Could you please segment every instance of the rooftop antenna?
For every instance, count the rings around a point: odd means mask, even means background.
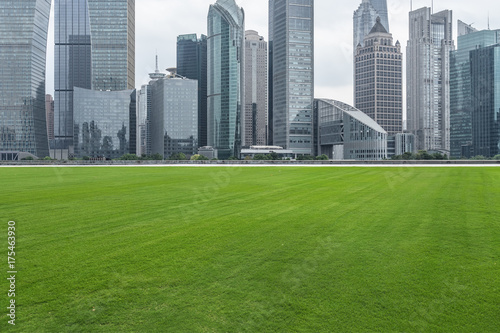
[[[156,49],[156,66],[155,73],[159,73],[158,58],[158,53]]]
[[[433,0],[431,2],[431,14],[434,14],[434,4]]]
[[[410,11],[413,11],[412,0],[410,0]]]
[[[490,30],[490,19],[489,10],[488,13],[488,30]]]

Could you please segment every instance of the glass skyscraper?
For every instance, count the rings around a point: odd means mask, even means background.
[[[74,115],[73,104],[73,92],[75,87],[94,90],[111,91],[134,89],[135,83],[135,0],[117,0],[113,1],[93,0],[55,0],[55,147],[55,158],[65,158],[72,155],[74,149],[73,142],[73,119]]]
[[[47,0],[1,0],[0,5],[0,151],[15,151],[31,153],[41,158],[49,155],[46,121],[45,100],[45,77],[47,38],[51,1]]]
[[[270,0],[270,12],[272,16],[269,20],[269,27],[272,57],[270,66],[272,81],[270,85],[272,90],[270,94],[273,102],[270,117],[272,121],[273,145],[280,146],[297,154],[313,155],[313,117],[314,81],[314,0]]]
[[[478,31],[460,21],[458,23],[459,35],[457,41],[457,50],[452,52],[450,58],[450,128],[450,153],[451,157],[458,158],[464,157],[469,158],[473,154],[472,147],[473,140],[472,123],[473,107],[472,90],[471,63],[470,52],[478,48],[482,48],[497,44],[499,40],[499,31],[491,30]]]
[[[483,156],[490,158],[500,154],[500,45],[496,44],[488,47],[478,48],[470,52],[471,79],[472,93],[472,147],[473,155],[478,156]]]
[[[238,156],[241,145],[241,124],[242,120],[241,113],[244,102],[243,90],[244,84],[244,10],[237,6],[235,0],[218,0],[215,4],[211,5],[208,14],[208,41],[207,50],[208,54],[207,63],[208,91],[207,144],[217,150],[219,159],[226,159],[232,156]]]
[[[203,35],[198,39],[196,34],[190,34],[186,35],[180,35],[177,39],[177,74],[190,79],[198,81],[198,130],[199,146],[207,146],[207,36]]]
[[[51,148],[56,150],[55,158],[64,158],[67,154],[61,155],[62,151],[72,148],[73,144],[73,87],[91,89],[91,39],[87,0],[55,0],[55,50],[55,86],[55,143]]]
[[[135,88],[135,0],[116,0],[112,1],[98,0],[88,0],[92,46],[92,90],[106,90],[117,91]]]
[[[242,129],[243,146],[249,146],[256,145],[263,146],[267,144],[267,82],[267,41],[255,31],[249,30],[245,32],[245,90],[244,126]]]
[[[415,135],[417,150],[436,151],[449,153],[450,147],[450,52],[455,49],[452,34],[452,11],[447,10],[432,14],[431,8],[424,7],[409,13],[409,37],[406,54],[407,58],[407,130]]]
[[[377,17],[380,17],[381,24],[382,24],[387,32],[390,32],[389,26],[387,4],[387,0],[363,0],[358,9],[354,12],[353,19],[353,45],[354,53],[356,53],[356,49],[358,45],[364,46],[364,39],[369,33],[375,24]]]

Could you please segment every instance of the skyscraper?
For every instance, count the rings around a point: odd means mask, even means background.
[[[118,91],[130,89],[134,89],[135,83],[135,0],[117,0],[113,1],[95,0],[55,0],[55,116],[56,158],[65,158],[73,153],[74,122],[73,103],[74,87],[87,89],[107,91]]]
[[[91,89],[92,85],[91,76],[92,72],[91,39],[87,0],[55,0],[55,73],[54,78],[55,98],[55,142],[51,145],[51,149],[56,149],[55,158],[64,158],[73,153],[73,96],[75,87]]]
[[[358,45],[364,46],[364,39],[369,33],[375,24],[377,17],[380,17],[381,23],[387,32],[389,32],[389,26],[387,4],[386,0],[363,0],[358,9],[354,12],[353,19],[353,45],[354,53],[356,53],[356,49]]]
[[[52,95],[48,94],[46,96],[45,102],[46,114],[47,130],[48,138],[49,142],[53,140],[54,140],[54,101]]]
[[[243,142],[241,146],[247,146],[258,145],[263,146],[267,144],[267,43],[262,36],[259,36],[257,32],[252,30],[245,31],[245,85],[244,89],[245,93],[244,123],[245,125],[242,129]]]
[[[388,33],[382,24],[380,18],[377,18],[377,22],[364,40],[363,46],[359,45],[356,50],[355,63],[355,107],[362,111],[373,119],[387,131],[391,136],[402,132],[402,119],[403,115],[402,96],[402,59],[401,46],[398,40],[394,46],[392,34]]]
[[[452,12],[447,10],[432,14],[431,8],[424,7],[409,13],[409,39],[407,47],[407,129],[416,136],[417,149],[421,150],[449,152],[450,146],[450,53],[454,48],[454,43],[452,37]]]
[[[46,121],[45,100],[45,74],[47,37],[51,0],[1,0],[0,5],[0,144],[0,151],[17,151],[30,153],[42,158],[49,155]]]
[[[241,135],[242,118],[241,113],[244,102],[243,88],[244,84],[244,10],[237,6],[235,0],[218,0],[215,4],[211,5],[208,14],[208,42],[207,46],[208,90],[207,144],[217,150],[218,158],[223,159],[239,155],[242,140]]]
[[[207,36],[203,35],[198,39],[196,34],[190,34],[186,35],[180,35],[177,39],[177,73],[182,76],[190,79],[198,81],[198,142],[200,146],[207,146]]]
[[[270,65],[272,81],[271,88],[271,93],[273,104],[270,117],[272,120],[273,144],[291,150],[295,153],[309,155],[314,153],[313,146],[313,112],[314,90],[314,0],[270,0],[270,12],[272,16],[269,20],[270,41],[272,42],[272,64]]]
[[[458,158],[464,157],[469,158],[474,152],[472,151],[473,135],[472,129],[473,103],[472,94],[473,90],[471,72],[471,61],[470,52],[479,48],[484,48],[496,44],[500,41],[499,37],[500,31],[488,30],[478,31],[463,22],[458,21],[458,25],[459,35],[457,41],[457,50],[452,52],[450,58],[450,153],[451,157]],[[475,72],[482,75],[480,71]]]
[[[472,93],[472,147],[473,155],[478,156],[483,156],[490,158],[500,154],[500,45],[496,44],[491,46],[476,49],[470,52],[471,77]]]
[[[135,89],[135,0],[116,0],[112,1],[98,0],[88,0],[88,5],[92,43],[92,90],[106,90],[117,91],[131,89]]]

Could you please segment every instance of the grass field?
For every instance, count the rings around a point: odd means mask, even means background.
[[[4,277],[0,286],[0,332],[500,332],[500,168],[161,168],[114,168],[0,168],[0,231],[3,257],[7,256],[7,221],[15,220],[17,243],[16,327],[7,324],[8,284]],[[2,259],[0,275],[7,277],[6,259]]]

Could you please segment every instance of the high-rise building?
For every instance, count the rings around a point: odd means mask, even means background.
[[[380,18],[377,18],[377,22],[364,40],[363,46],[359,45],[356,50],[355,63],[355,107],[369,116],[385,129],[390,135],[394,135],[403,131],[402,124],[403,119],[402,92],[402,59],[401,46],[398,40],[394,46],[392,34],[388,33],[382,24]]]
[[[407,49],[407,130],[416,136],[416,144],[418,150],[449,152],[450,146],[450,51],[454,50],[454,43],[452,37],[452,12],[447,10],[432,14],[431,8],[424,7],[409,13],[409,39]]]
[[[136,150],[138,156],[145,155],[151,155],[150,144],[148,146],[148,140],[151,140],[148,136],[148,129],[150,125],[151,103],[151,89],[149,84],[141,85],[141,89],[137,93],[137,143]]]
[[[168,77],[152,81],[150,85],[152,100],[151,124],[150,126],[151,146],[152,154],[160,154],[167,159],[173,155],[182,153],[189,157],[197,153],[198,143],[198,82],[195,80],[185,79],[173,76]]]
[[[87,156],[93,158],[106,158],[111,159],[118,158],[126,154],[136,154],[136,90],[109,91],[101,91],[91,90],[75,87],[73,100],[74,106],[74,155],[81,158]]]
[[[490,46],[476,49],[470,52],[471,79],[472,93],[472,147],[473,155],[490,158],[500,154],[500,43]]]
[[[55,73],[54,77],[55,99],[55,140],[51,145],[51,149],[55,149],[55,158],[64,158],[73,153],[73,101],[74,87],[92,89],[92,68],[90,24],[88,13],[88,0],[55,0]]]
[[[117,0],[113,1],[95,0],[55,0],[55,146],[57,158],[64,158],[73,154],[73,131],[74,123],[73,96],[75,87],[94,90],[111,91],[129,90],[135,88],[135,0]]]
[[[309,155],[314,153],[313,148],[313,117],[314,81],[314,0],[270,0],[270,12],[272,16],[269,21],[270,41],[272,41],[272,64],[270,65],[272,81],[271,87],[272,105],[270,117],[272,121],[273,145],[280,146],[297,154]]]
[[[47,129],[47,133],[49,142],[53,141],[54,139],[54,100],[52,96],[53,95],[47,94],[45,100],[46,115]]]
[[[268,7],[268,27],[269,31],[268,54],[268,123],[267,127],[268,131],[267,138],[267,144],[272,146],[274,141],[273,138],[274,133],[273,106],[274,97],[273,92],[273,72],[274,74],[273,65],[273,49],[274,21],[274,0],[269,0]]]
[[[241,128],[243,120],[241,114],[244,103],[244,96],[243,92],[244,82],[244,10],[237,6],[235,0],[218,0],[215,4],[211,5],[208,14],[208,21],[207,66],[208,88],[207,144],[217,150],[218,159],[226,159],[232,156],[238,156],[241,148]]]
[[[196,34],[189,34],[187,35],[180,35],[177,39],[177,74],[190,79],[198,81],[198,142],[200,146],[207,146],[207,36],[203,35],[198,39]]]
[[[92,43],[92,90],[105,90],[117,91],[131,89],[135,89],[135,0],[116,0],[112,1],[100,0],[88,0],[88,6],[90,21],[90,27]]]
[[[389,26],[387,4],[387,0],[363,0],[358,9],[354,12],[353,19],[353,48],[355,54],[358,45],[364,46],[364,40],[367,34],[368,35],[375,24],[378,16],[386,31],[389,32]]]
[[[479,31],[458,20],[458,25],[459,35],[457,41],[457,50],[452,52],[450,58],[450,155],[454,158],[468,158],[472,157],[473,131],[472,122],[473,118],[473,100],[472,96],[473,90],[471,72],[471,61],[470,52],[479,48],[483,48],[497,44],[500,40],[500,31],[496,30],[485,30]],[[476,72],[479,76],[481,72]]]
[[[242,137],[243,141],[242,146],[249,146],[256,145],[263,146],[267,144],[267,53],[267,41],[255,31],[249,30],[245,32],[245,85],[244,89],[245,93],[244,124],[245,125],[242,129]]]
[[[46,121],[45,98],[45,76],[47,37],[51,2],[47,0],[1,0],[0,6],[0,151],[13,151],[30,153],[41,158],[49,156]]]

